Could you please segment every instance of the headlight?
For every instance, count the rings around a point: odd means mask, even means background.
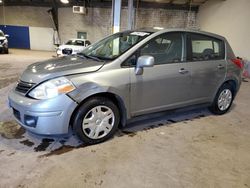
[[[63,77],[58,77],[60,78],[53,79],[45,82],[39,85],[33,89],[27,94],[31,97],[37,99],[49,99],[58,96],[58,95],[67,93],[74,90],[75,88],[75,87],[67,78]]]
[[[8,40],[6,39],[2,42],[6,44],[7,42],[8,44]]]

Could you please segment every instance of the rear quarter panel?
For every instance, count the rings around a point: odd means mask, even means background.
[[[236,59],[236,57],[230,45],[226,39],[225,38],[226,52],[227,69],[227,72],[226,76],[225,81],[233,80],[236,84],[236,92],[238,92],[239,88],[240,88],[242,76],[242,72],[243,70],[238,67],[233,63],[232,59]]]

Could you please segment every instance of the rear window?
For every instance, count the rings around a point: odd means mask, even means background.
[[[189,34],[189,38],[188,53],[188,60],[191,61],[200,61],[217,60],[224,59],[225,55],[225,51],[224,42],[221,40],[211,37],[199,34]]]
[[[84,41],[80,40],[70,40],[65,44],[67,45],[71,45],[84,46]]]

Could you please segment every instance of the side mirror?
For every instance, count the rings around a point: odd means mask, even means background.
[[[8,38],[10,36],[8,34],[4,34],[6,35],[4,36]]]
[[[135,74],[138,75],[142,75],[143,73],[143,68],[146,67],[153,67],[154,65],[154,58],[153,56],[149,56],[145,55],[146,56],[140,56],[137,61],[137,64],[135,70]]]

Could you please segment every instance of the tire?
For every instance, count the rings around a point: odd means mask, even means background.
[[[102,97],[93,97],[80,106],[77,110],[73,118],[73,129],[79,138],[81,140],[85,143],[90,144],[95,144],[106,141],[113,136],[117,129],[120,121],[120,116],[119,111],[116,105],[110,100],[106,98]]]
[[[209,110],[213,113],[217,115],[221,115],[226,113],[230,108],[234,99],[234,90],[232,86],[230,84],[226,83],[221,86],[221,87],[218,91],[212,104],[209,108]]]
[[[6,48],[4,52],[6,53],[4,54],[9,54],[9,52],[8,48],[7,49]]]

